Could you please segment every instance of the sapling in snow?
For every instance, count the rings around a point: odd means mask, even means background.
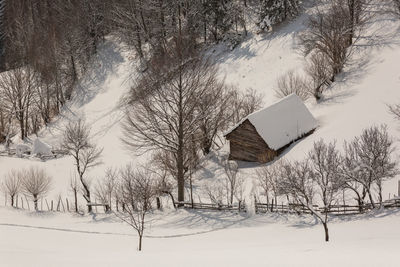
[[[122,203],[125,208],[125,212],[114,212],[115,215],[123,221],[130,225],[138,233],[139,239],[138,250],[142,251],[142,240],[147,222],[146,217],[147,214],[152,211],[152,204],[157,193],[156,180],[153,172],[143,168],[135,169],[130,165],[128,165],[120,172],[121,181],[118,187],[118,194]]]

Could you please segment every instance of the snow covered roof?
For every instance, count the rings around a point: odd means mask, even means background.
[[[295,94],[292,94],[265,108],[255,112],[249,115],[227,132],[226,131],[225,136],[233,131],[245,121],[248,119],[256,129],[258,133],[264,140],[271,149],[277,150],[315,129],[318,125],[316,120],[299,97]]]

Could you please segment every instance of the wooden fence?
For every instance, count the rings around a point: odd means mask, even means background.
[[[64,198],[60,197],[55,200],[49,200],[45,198],[38,199],[38,211],[66,212],[75,212],[75,204],[73,199],[72,201],[68,198]],[[24,195],[17,195],[14,200],[14,207],[19,209],[30,210],[35,210],[33,200]],[[93,207],[93,211],[97,213],[99,212],[106,212],[110,211],[110,205],[104,204],[96,200],[93,203],[85,204],[85,207],[89,205]],[[5,198],[4,206],[11,206],[10,198]]]
[[[311,214],[311,212],[306,206],[299,204],[294,203],[284,204],[272,204],[260,203],[256,201],[255,204],[255,209],[256,213],[265,213],[269,212],[286,213]],[[319,207],[316,205],[313,206],[313,209],[318,212],[325,214],[326,213],[333,215],[351,215],[363,213],[370,210],[374,208],[372,204],[368,203],[360,207],[361,206],[356,205],[333,205],[328,208],[323,207]],[[382,202],[382,207],[386,209],[391,208],[400,208],[400,199],[393,199]],[[375,203],[375,207],[380,207],[380,203]]]
[[[247,212],[245,203],[239,202],[238,204],[232,205],[219,204],[209,203],[202,203],[182,202],[175,202],[175,206],[180,207],[187,209],[207,210],[218,211],[232,211],[243,212]]]

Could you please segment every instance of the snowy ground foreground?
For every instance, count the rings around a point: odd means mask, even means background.
[[[395,226],[400,224],[400,212],[386,210],[375,214],[337,218],[330,224],[331,242],[325,244],[322,226],[316,223],[312,217],[300,217],[293,215],[280,215],[276,214],[248,217],[229,213],[174,211],[167,211],[153,215],[154,222],[144,238],[143,251],[137,252],[137,236],[127,225],[122,224],[111,215],[83,216],[75,216],[67,214],[47,213],[39,214],[0,208],[0,266],[8,267],[29,266],[36,267],[59,266],[94,266],[98,267],[113,266],[253,266],[398,266],[398,240],[400,240],[400,228]]]

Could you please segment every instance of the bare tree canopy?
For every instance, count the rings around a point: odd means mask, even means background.
[[[86,171],[101,164],[100,158],[103,151],[90,141],[90,129],[81,119],[69,122],[65,130],[61,147],[69,153],[74,159],[77,172],[78,175],[84,190],[84,197],[88,204],[92,203],[91,202],[91,193],[90,186],[89,182],[85,176]],[[88,208],[88,212],[91,212],[93,210],[89,204]]]
[[[152,203],[157,193],[157,187],[156,180],[152,172],[145,168],[134,169],[131,164],[123,168],[120,173],[121,182],[118,188],[118,193],[120,200],[124,205],[126,211],[121,213],[115,212],[116,216],[128,224],[137,231],[139,238],[139,245],[138,250],[142,251],[142,241],[147,222],[146,217],[147,214],[152,211]]]
[[[22,189],[24,193],[32,197],[34,204],[35,210],[38,210],[38,200],[47,194],[51,188],[52,178],[46,173],[44,169],[34,168],[36,167],[32,167],[22,173],[23,177],[22,182]]]
[[[1,188],[3,192],[7,194],[10,198],[11,202],[11,206],[14,206],[14,201],[18,194],[21,190],[21,184],[23,176],[21,172],[15,170],[11,170],[6,176],[1,185]]]
[[[217,69],[210,61],[192,53],[189,48],[183,49],[184,43],[178,43],[172,49],[169,54],[153,62],[137,84],[131,90],[130,102],[126,107],[126,117],[123,127],[125,135],[122,140],[134,153],[159,150],[171,154],[177,172],[178,190],[178,201],[184,201],[184,172],[189,167],[184,164],[192,154],[191,148],[193,141],[197,142],[200,128],[206,118],[211,119],[208,108],[212,106],[218,100],[210,101],[203,100],[213,94],[212,90],[222,90],[216,77]],[[205,106],[200,107],[200,103]]]

